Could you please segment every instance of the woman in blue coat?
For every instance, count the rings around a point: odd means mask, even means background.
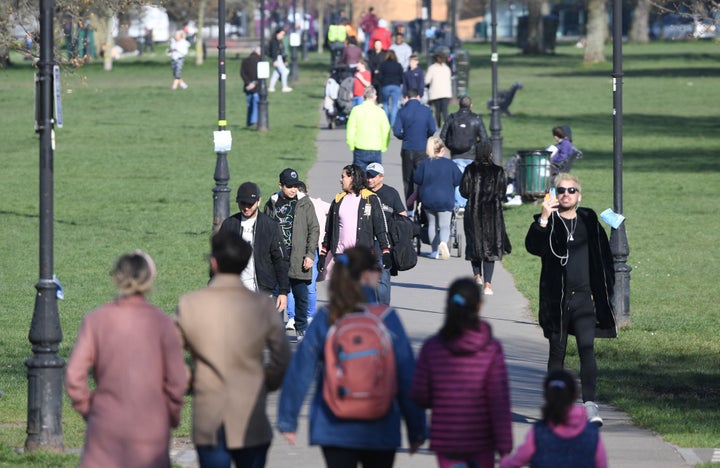
[[[321,445],[327,468],[356,465],[360,463],[367,468],[389,468],[393,466],[396,449],[401,446],[400,417],[405,419],[409,441],[410,453],[414,453],[425,440],[427,430],[425,413],[409,399],[415,363],[415,359],[409,341],[399,317],[393,308],[385,313],[382,319],[391,336],[397,371],[397,394],[388,413],[379,419],[371,420],[342,419],[334,415],[323,398],[323,363],[325,342],[330,326],[345,314],[362,310],[366,299],[365,290],[373,289],[379,278],[379,271],[376,259],[369,249],[364,247],[353,247],[338,255],[329,284],[330,296],[329,306],[318,310],[295,354],[286,373],[279,402],[277,427],[290,444],[295,444],[299,413],[309,388],[314,379],[316,386],[309,413],[310,433],[310,445]]]
[[[460,185],[462,173],[455,163],[445,157],[445,147],[440,137],[435,136],[428,138],[427,149],[428,158],[415,170],[413,177],[414,181],[419,187],[419,198],[428,220],[428,233],[432,248],[431,257],[438,259],[448,259],[450,255],[448,245],[452,212],[455,207],[455,188]]]

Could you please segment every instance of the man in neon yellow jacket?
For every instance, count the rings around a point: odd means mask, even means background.
[[[346,142],[349,148],[353,153],[353,163],[364,169],[370,164],[374,162],[382,164],[382,153],[387,151],[389,143],[391,130],[390,124],[386,114],[376,103],[377,93],[374,87],[368,86],[364,92],[364,102],[354,107],[349,116],[346,129]]]

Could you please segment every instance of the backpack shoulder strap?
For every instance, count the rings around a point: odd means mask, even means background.
[[[365,307],[368,312],[376,316],[382,320],[387,316],[391,309],[391,307],[387,305],[383,304],[366,304]]]

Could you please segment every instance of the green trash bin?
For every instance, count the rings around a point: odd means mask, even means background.
[[[544,150],[527,150],[525,151],[518,151],[517,155],[519,159],[517,179],[518,187],[517,193],[519,193],[524,200],[532,200],[543,197],[549,189],[551,174],[551,152]]]

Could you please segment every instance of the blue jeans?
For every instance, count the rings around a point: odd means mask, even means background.
[[[314,317],[317,307],[317,286],[316,282],[318,274],[317,266],[318,256],[316,250],[316,257],[313,264],[312,275],[312,281],[308,286],[308,310],[307,315],[308,319],[312,319]],[[295,317],[295,301],[292,289],[288,295],[287,307],[286,312],[287,310],[288,319]]]
[[[381,88],[381,93],[383,104],[391,126],[391,128],[394,124],[399,107],[399,101],[401,97],[401,87],[398,85],[386,85]]]
[[[364,101],[364,97],[360,96],[354,96],[352,100],[352,106],[354,107],[363,103]]]
[[[289,279],[292,293],[294,298],[294,308],[295,330],[300,331],[304,331],[307,327],[307,322],[309,303],[309,285],[312,281],[291,278]]]
[[[364,171],[367,166],[371,163],[376,162],[382,164],[382,156],[381,151],[377,150],[365,150],[357,148],[353,150],[353,164],[357,165]]]
[[[224,426],[221,426],[217,434],[218,444],[215,446],[196,446],[196,450],[198,454],[198,458],[201,468],[230,468],[233,461],[236,467],[257,468],[263,468],[266,462],[267,454],[270,444],[263,445],[238,449],[228,449],[226,445]]]
[[[375,291],[377,303],[389,305],[391,297],[391,270],[383,268],[382,257],[382,251],[380,248],[379,243],[376,239],[375,244],[375,249],[377,253],[377,262],[381,269],[381,276]]]
[[[259,93],[250,93],[246,95],[247,109],[247,114],[246,125],[251,126],[257,124],[258,118],[258,113]]]
[[[456,207],[460,208],[464,208],[467,204],[467,200],[461,196],[459,191],[459,187],[455,187],[455,203]],[[471,159],[452,159],[452,160],[460,170],[461,172],[465,172],[464,171],[467,166],[474,161]]]

